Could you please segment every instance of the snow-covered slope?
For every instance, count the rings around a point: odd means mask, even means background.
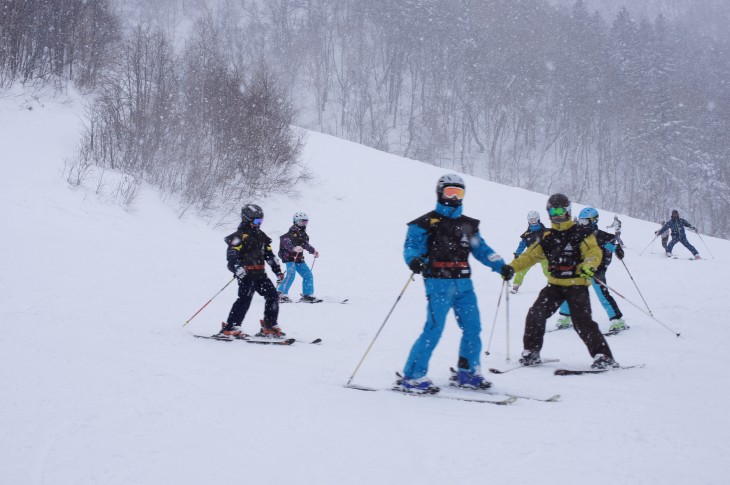
[[[643,369],[580,377],[555,377],[550,366],[491,376],[495,390],[536,396],[563,395],[559,404],[523,400],[506,407],[351,390],[343,388],[410,275],[400,256],[407,221],[434,208],[434,183],[444,170],[311,132],[304,155],[315,177],[298,201],[280,197],[260,202],[267,211],[263,229],[276,240],[297,210],[309,213],[312,242],[322,255],[314,268],[316,295],[350,299],[350,304],[284,305],[280,315],[280,327],[298,339],[324,338],[323,345],[261,346],[194,339],[191,335],[216,333],[236,295],[232,284],[184,329],[182,324],[229,280],[222,237],[235,229],[235,223],[215,229],[192,217],[181,218],[148,187],[130,213],[95,196],[93,186],[71,189],[60,177],[64,159],[73,153],[81,121],[78,106],[46,100],[41,104],[19,96],[0,100],[0,223],[2,227],[0,278],[0,484],[218,484],[465,483],[718,484],[726,481],[729,450],[727,316],[729,242],[705,237],[715,260],[694,234],[689,234],[706,261],[668,260],[659,254],[659,243],[639,257],[658,225],[624,217],[625,261],[656,317],[683,335],[681,339],[618,297],[632,330],[608,340],[622,364],[646,363]],[[515,251],[528,209],[543,209],[546,196],[467,177],[466,213],[481,220],[484,239],[506,257]],[[426,319],[423,286],[419,276],[408,288],[353,381],[357,384],[388,388]],[[491,352],[483,367],[504,367],[507,352],[504,302],[489,343],[501,279],[476,262],[474,279],[482,315],[484,342]],[[510,299],[509,357],[515,362],[520,350],[524,315],[545,281],[538,269],[531,270],[521,291]],[[572,330],[547,334],[542,356],[561,359],[561,367],[588,367],[591,358]],[[431,378],[445,385],[449,367],[456,364],[459,332],[452,315],[431,363]],[[643,309],[643,304],[622,264],[614,262],[608,273],[608,283]],[[262,299],[256,297],[243,327],[253,333],[262,314]],[[594,299],[594,318],[607,329],[607,316]],[[601,225],[609,224],[613,213],[601,213]]]

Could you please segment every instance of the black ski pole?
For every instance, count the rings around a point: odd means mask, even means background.
[[[639,254],[640,257],[654,242],[658,236],[658,235],[655,234],[655,236],[651,241]]]
[[[407,288],[411,281],[413,280],[416,273],[409,274],[408,280],[403,288],[397,298],[374,337],[349,379],[345,387],[350,387],[351,383],[359,369],[385,325]]]
[[[595,281],[605,288],[619,296],[643,313],[648,316],[661,325],[673,333],[678,337],[680,337],[680,333],[678,333],[671,328],[648,313],[618,292],[614,289],[605,284],[604,282],[594,276],[593,279]]]
[[[510,336],[509,332],[510,328],[509,313],[509,296],[510,292],[506,291],[505,297],[506,323],[506,362],[509,363],[510,361]],[[509,284],[508,280],[504,280],[504,287],[507,287]]]
[[[711,252],[710,253],[709,247],[708,247],[699,233],[698,231],[697,233],[696,233],[702,242],[705,247],[712,258],[713,260],[715,259]]]
[[[217,297],[228,285],[236,279],[235,275],[224,287],[220,290],[204,305],[182,325],[185,326],[210,303],[211,303],[213,299]]]
[[[620,259],[621,262],[626,270],[638,292],[648,311],[651,317],[652,316],[653,318],[653,314],[649,307],[638,286],[623,259]]]

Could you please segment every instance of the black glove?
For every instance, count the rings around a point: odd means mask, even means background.
[[[283,280],[284,278],[284,274],[280,272],[275,276],[277,276],[276,285],[277,286],[279,286]]]
[[[408,265],[412,272],[418,274],[419,274],[425,269],[426,265],[424,261],[421,257],[414,257]]]
[[[514,258],[512,259],[515,259],[519,257],[519,255],[516,251],[515,253],[513,253]]]
[[[246,276],[246,269],[239,265],[235,265],[233,269],[234,274],[236,278],[240,280]]]
[[[657,236],[659,235],[659,231],[655,231],[654,233],[656,237]]]
[[[501,268],[500,272],[504,280],[509,281],[514,276],[515,272],[514,268],[511,266],[506,264]]]
[[[617,257],[621,260],[623,259],[625,254],[623,248],[620,246],[622,245],[617,245],[615,251]]]

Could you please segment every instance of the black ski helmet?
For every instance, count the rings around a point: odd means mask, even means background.
[[[546,209],[551,221],[555,223],[560,223],[569,221],[571,218],[571,203],[567,196],[561,193],[557,193],[550,196],[547,202]],[[562,214],[554,214],[555,210],[561,208],[564,210]]]
[[[446,198],[443,196],[443,192],[446,187],[459,187],[465,190],[465,184],[462,178],[455,174],[449,174],[439,177],[437,184],[436,191],[439,203],[448,206],[457,207],[462,205],[462,198]]]
[[[679,215],[678,210],[674,209],[676,210],[672,210],[671,217],[673,219],[679,218]]]
[[[241,213],[242,219],[247,221],[253,224],[255,224],[254,220],[259,220],[263,219],[264,215],[263,209],[259,206],[255,204],[247,204],[242,208]],[[255,225],[261,225],[259,221],[259,223]]]

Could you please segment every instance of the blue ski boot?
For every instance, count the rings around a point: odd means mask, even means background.
[[[395,383],[393,390],[407,393],[418,394],[435,394],[439,392],[440,388],[434,385],[432,381],[426,376],[416,379],[409,379],[402,375]]]
[[[455,371],[452,368],[452,375],[450,379],[452,386],[469,389],[484,390],[490,388],[492,384],[488,381],[478,372],[474,372],[463,369],[459,369]]]

